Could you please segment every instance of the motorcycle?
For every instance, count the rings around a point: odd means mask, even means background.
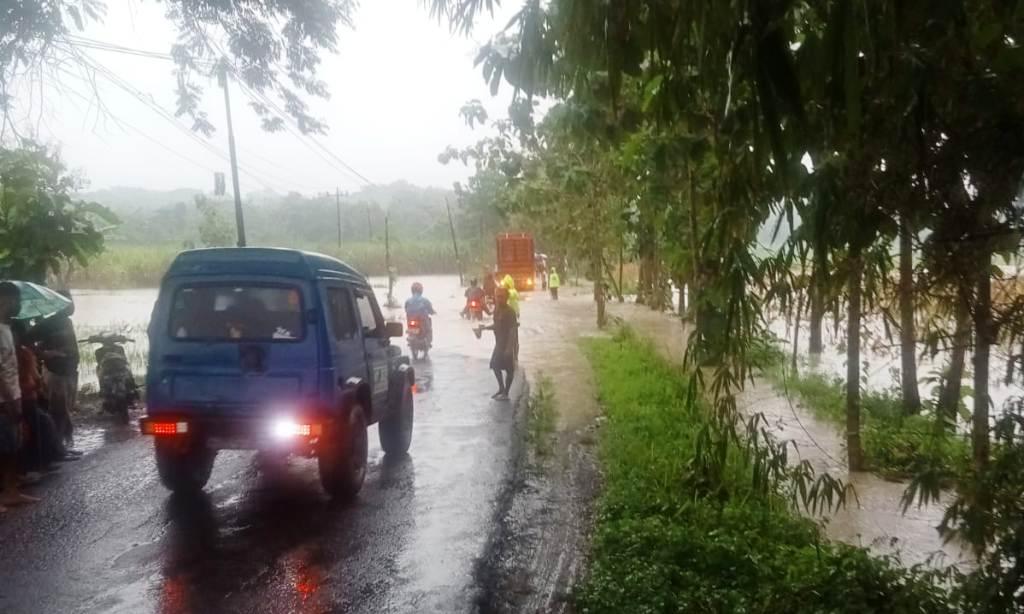
[[[429,327],[429,318],[424,319],[418,318],[411,318],[408,320],[407,335],[407,341],[413,360],[417,360],[421,354],[425,359],[431,346],[430,335],[426,327]]]
[[[483,320],[484,305],[480,299],[469,299],[467,303],[464,314],[464,317],[471,321],[478,321]]]
[[[99,344],[94,352],[100,395],[104,411],[113,415],[122,423],[129,423],[129,409],[140,400],[139,390],[134,378],[124,347],[125,344],[134,342],[133,339],[117,334],[97,334],[80,342],[84,344]]]

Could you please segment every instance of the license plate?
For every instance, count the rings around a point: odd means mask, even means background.
[[[251,436],[229,436],[225,437],[209,437],[207,444],[210,448],[220,450],[240,450],[255,449],[259,447],[257,439]]]

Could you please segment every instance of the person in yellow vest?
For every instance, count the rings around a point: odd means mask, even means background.
[[[558,300],[558,292],[560,285],[560,278],[555,268],[551,268],[548,278],[548,285],[552,300]]]
[[[515,312],[517,319],[520,315],[521,311],[520,312],[519,294],[515,287],[515,283],[511,275],[506,274],[502,281],[502,286],[508,290],[508,305]]]

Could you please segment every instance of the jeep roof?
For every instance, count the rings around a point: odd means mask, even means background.
[[[292,249],[246,247],[242,248],[216,248],[189,250],[179,253],[170,266],[164,278],[187,276],[222,275],[268,275],[309,279],[328,279],[341,281],[370,290],[370,286],[365,277],[353,268],[340,260],[321,254]]]

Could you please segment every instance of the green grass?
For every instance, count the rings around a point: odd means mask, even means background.
[[[939,428],[934,418],[927,415],[904,415],[900,398],[895,393],[885,392],[862,391],[862,439],[865,457],[870,468],[882,475],[893,478],[907,478],[915,475],[926,466],[937,469],[946,475],[959,475],[970,460],[970,443],[964,438]],[[777,367],[767,371],[769,377],[778,388],[786,387],[819,417],[845,426],[845,383],[839,378],[832,379],[817,373],[794,374]]]
[[[598,506],[589,575],[576,590],[576,611],[593,613],[730,612],[900,612],[945,612],[945,592],[922,573],[902,569],[891,560],[872,557],[865,549],[823,542],[816,524],[794,513],[778,487],[757,488],[763,467],[742,439],[714,437],[717,423],[701,403],[687,399],[687,377],[660,358],[652,348],[628,335],[583,340],[585,351],[593,367],[606,420],[600,435],[600,455],[605,484]]]
[[[135,288],[156,287],[171,261],[182,248],[177,245],[162,244],[144,245],[109,244],[106,251],[84,268],[76,268],[71,275],[71,286],[82,288]],[[391,249],[391,262],[400,275],[454,273],[458,270],[450,243],[429,241],[423,242],[403,242],[392,242]],[[366,275],[382,275],[386,273],[385,262],[385,251],[383,242],[345,243],[340,249],[335,245],[303,245],[287,246],[321,252],[341,259]],[[476,272],[467,269],[466,273],[471,275]]]
[[[553,382],[549,377],[541,375],[534,384],[529,401],[528,410],[526,438],[535,457],[539,459],[547,458],[553,450],[555,432],[557,417]]]

